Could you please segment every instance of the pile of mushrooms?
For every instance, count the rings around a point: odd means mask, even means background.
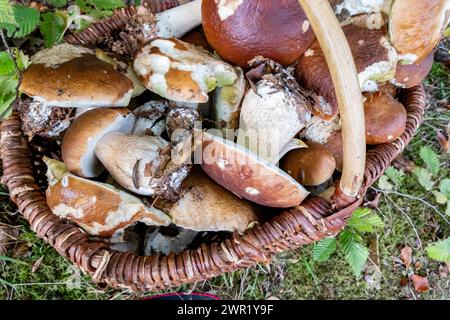
[[[49,184],[46,194],[48,204],[54,214],[72,221],[93,237],[101,237],[123,250],[137,250],[144,254],[178,252],[205,238],[205,234],[242,233],[269,218],[266,208],[287,208],[299,206],[311,193],[318,195],[333,184],[342,169],[342,134],[336,95],[326,61],[308,20],[298,1],[254,0],[237,1],[196,0],[155,15],[145,7],[139,7],[122,32],[105,40],[101,50],[64,43],[36,53],[23,77],[19,90],[28,97],[20,108],[24,128],[31,140],[35,134],[61,142],[61,159],[45,159]],[[332,1],[353,54],[365,100],[366,138],[369,146],[394,141],[403,134],[406,124],[406,110],[396,98],[398,88],[410,88],[420,83],[431,69],[433,50],[448,19],[449,1],[424,1],[405,10],[406,0],[374,1],[354,7],[355,1]],[[138,246],[131,244],[130,238],[137,239]]]

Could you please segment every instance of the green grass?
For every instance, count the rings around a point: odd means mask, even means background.
[[[421,188],[413,174],[407,174],[401,186],[392,194],[383,194],[378,210],[385,224],[384,230],[375,235],[378,240],[380,267],[382,277],[378,289],[370,287],[364,277],[356,278],[341,254],[335,254],[326,263],[312,263],[311,245],[295,251],[280,254],[268,265],[259,265],[253,268],[223,275],[213,280],[184,286],[170,291],[197,291],[215,294],[222,298],[243,299],[265,299],[271,297],[284,299],[450,299],[450,277],[440,276],[439,269],[443,269],[444,265],[427,258],[424,248],[430,243],[450,236],[450,227],[441,216],[445,214],[445,207],[437,204],[432,193]],[[8,202],[4,187],[0,192],[0,210],[8,221],[20,226],[21,233],[20,237],[22,252],[15,256],[13,252],[8,255],[14,260],[0,260],[0,298],[7,299],[130,299],[142,297],[126,291],[99,288],[61,257],[50,247],[37,238],[29,229],[24,220],[10,215],[16,211],[15,207]],[[441,177],[450,177],[450,156],[441,151],[435,133],[436,129],[446,129],[450,122],[450,113],[447,107],[449,103],[449,71],[436,63],[426,83],[430,98],[430,105],[425,122],[404,154],[407,158],[422,166],[422,161],[418,155],[421,147],[427,145],[440,152]],[[401,279],[408,276],[414,270],[417,274],[428,277],[431,288],[429,292],[422,294],[416,294],[409,284],[403,288],[400,284]],[[406,244],[413,249],[413,269],[406,270],[400,261],[400,251]],[[42,264],[33,273],[32,266],[43,256]]]

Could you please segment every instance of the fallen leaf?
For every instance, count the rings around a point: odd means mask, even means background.
[[[13,243],[17,242],[17,237],[19,236],[19,232],[17,228],[14,228],[14,227],[7,224],[1,223],[0,224],[0,255],[5,255]]]
[[[365,207],[366,206],[373,209],[377,209],[379,205],[380,200],[382,195],[382,193],[376,193],[375,197],[371,200],[365,203]]]
[[[401,259],[403,262],[406,268],[407,268],[411,265],[412,259],[412,250],[409,246],[405,246],[401,251],[401,256],[400,254]]]
[[[411,280],[414,286],[415,291],[421,293],[426,292],[430,289],[429,284],[427,277],[422,277],[418,275],[413,275],[412,277],[411,275]]]
[[[380,269],[379,249],[377,236],[373,235],[370,241],[369,250],[369,257],[364,268],[364,278],[367,283],[368,288],[379,290],[381,289],[381,285],[382,275]]]
[[[33,265],[31,270],[33,274],[34,273],[35,273],[42,263],[44,256],[41,256]]]
[[[450,139],[446,137],[442,131],[443,130],[437,130],[436,133],[437,138],[443,150],[447,153],[449,153],[450,151]]]
[[[393,160],[392,164],[396,169],[404,171],[405,173],[408,172],[412,172],[414,166],[414,162],[407,159],[402,154],[397,157],[397,158]]]
[[[402,277],[399,283],[401,287],[406,287],[408,285],[409,281],[410,280],[406,277]]]

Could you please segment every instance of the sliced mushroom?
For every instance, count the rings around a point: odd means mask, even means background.
[[[358,73],[359,80],[362,91],[367,91],[369,92],[378,91],[378,83],[382,83],[391,80],[395,75],[395,70],[397,63],[397,55],[395,50],[390,44],[383,30],[362,28],[351,24],[343,27],[343,30],[346,36],[350,46]],[[303,87],[316,93],[320,96],[320,100],[315,105],[313,110],[315,114],[325,119],[332,119],[338,112],[337,99],[332,79],[324,56],[319,44],[316,40],[299,60],[296,70],[296,78]]]
[[[394,0],[389,13],[389,37],[392,44],[398,52],[400,60],[406,63],[421,63],[433,50],[438,44],[444,31],[450,20],[450,1],[446,0]]]
[[[257,82],[252,89],[247,92],[243,100],[241,110],[237,143],[269,162],[275,163],[279,159],[281,150],[291,141],[298,132],[304,128],[311,118],[310,103],[306,97],[306,92],[301,89],[292,75],[280,65],[273,61],[267,60],[260,60],[263,62],[254,69],[262,71],[260,75],[252,76],[252,81],[256,80]],[[259,63],[259,59],[254,61]]]
[[[116,189],[109,185],[85,179],[70,174],[63,163],[52,159],[44,158],[48,168],[47,174],[49,182],[49,186],[46,192],[47,203],[52,212],[59,217],[68,219],[74,222],[91,235],[95,235],[101,237],[110,237],[121,232],[128,226],[139,221],[149,225],[166,225],[170,224],[170,217],[166,215],[161,211],[153,207],[148,207],[138,198],[124,192]]]
[[[62,158],[70,171],[82,177],[90,178],[98,176],[103,170],[103,167],[95,155],[95,146],[104,134],[113,131],[130,132],[133,127],[135,119],[134,115],[127,109],[123,108],[118,109],[106,108],[101,108],[88,111],[79,116],[72,124],[66,132],[61,146]]]
[[[232,142],[210,134],[206,132],[203,137],[203,152],[202,167],[209,176],[220,185],[241,197],[264,206],[285,208],[299,205],[308,195],[307,191],[291,177],[274,165],[260,158],[256,155],[243,147]]]
[[[67,44],[62,44],[38,52],[32,57],[30,65],[24,73],[19,90],[38,101],[46,105],[61,107],[123,107],[128,105],[134,90],[133,83],[129,78],[117,70],[110,64],[97,58],[93,51],[84,47]]]
[[[432,53],[421,62],[417,64],[402,64],[400,61],[397,67],[395,78],[392,82],[396,85],[403,88],[411,88],[416,86],[420,84],[426,77],[429,73],[431,71],[434,59],[434,54]]]
[[[171,205],[167,212],[172,218],[174,224],[183,228],[198,231],[228,231],[232,232],[237,231],[242,234],[253,224],[258,220],[250,204],[220,186],[198,170],[194,170],[183,183],[184,192],[181,198],[175,203]]]
[[[233,84],[237,78],[237,74],[232,66],[216,58],[208,52],[180,40],[173,38],[168,39],[157,39],[152,41],[140,50],[134,61],[134,67],[136,72],[146,87],[153,92],[167,99],[181,102],[204,103],[208,101],[208,93],[212,91],[216,88]]]
[[[318,186],[325,182],[331,178],[336,168],[336,162],[331,152],[324,145],[314,142],[307,142],[308,148],[294,150],[288,153],[281,161],[281,168],[295,179],[301,184],[307,186]]]
[[[246,91],[246,82],[242,68],[236,67],[236,70],[238,77],[234,84],[220,88],[215,91],[213,106],[213,119],[216,124],[216,128],[220,129],[226,137],[227,129],[236,131],[239,127],[239,120],[242,101]],[[234,140],[234,133],[233,138]]]
[[[209,43],[223,59],[241,67],[248,67],[248,62],[259,55],[274,60],[283,65],[293,64],[308,47],[314,39],[314,34],[309,22],[297,0],[244,0],[203,0],[202,8],[203,24],[204,31]]]
[[[367,144],[375,145],[393,141],[397,139],[402,135],[406,128],[407,113],[403,105],[388,94],[384,93],[375,93],[373,94],[365,94],[366,100],[364,104],[364,109],[366,125],[366,138]]]
[[[152,136],[140,136],[118,132],[110,132],[102,137],[95,149],[95,154],[108,171],[118,183],[125,188],[138,194],[150,196],[161,196],[168,199],[174,199],[178,196],[181,183],[188,174],[190,170],[190,166],[183,163],[177,165],[171,161],[171,152],[169,143],[160,137]]]

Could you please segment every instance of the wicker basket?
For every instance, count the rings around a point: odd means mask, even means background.
[[[93,240],[83,231],[69,222],[52,214],[46,203],[46,199],[38,183],[37,168],[42,165],[41,161],[30,155],[30,147],[21,130],[21,122],[16,112],[1,123],[1,158],[3,162],[3,174],[2,181],[9,189],[11,198],[18,206],[20,212],[29,222],[33,231],[52,246],[60,253],[93,277],[94,281],[117,287],[125,287],[141,291],[166,289],[188,283],[209,279],[240,268],[246,268],[258,263],[267,262],[277,253],[299,247],[338,233],[345,225],[352,212],[360,205],[367,190],[382,174],[392,161],[403,151],[422,121],[425,108],[425,93],[422,86],[402,91],[401,99],[408,113],[406,130],[400,138],[391,143],[380,145],[366,153],[364,135],[364,120],[361,97],[355,69],[347,43],[327,0],[300,0],[322,47],[328,54],[327,59],[338,96],[343,126],[344,154],[344,169],[332,204],[319,197],[310,197],[298,207],[286,210],[268,222],[250,230],[244,235],[235,234],[227,240],[209,245],[204,244],[196,250],[186,250],[179,254],[143,256],[111,250],[108,243]],[[128,16],[135,10],[131,7],[117,12],[114,17],[96,24],[75,37],[67,38],[70,43],[90,44],[106,33],[123,27]]]

